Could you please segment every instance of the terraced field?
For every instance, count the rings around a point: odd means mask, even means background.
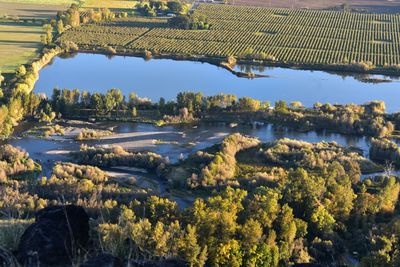
[[[132,18],[107,24],[86,26],[69,32],[63,36],[61,40],[71,40],[79,44],[104,46],[108,45],[135,50],[146,50],[185,55],[200,55],[218,57],[224,57],[232,55],[239,56],[251,53],[253,57],[271,60],[284,63],[305,64],[339,64],[368,62],[370,66],[382,67],[397,66],[400,62],[400,15],[388,14],[368,14],[307,10],[294,10],[273,8],[245,7],[222,5],[201,4],[195,12],[194,16],[205,15],[211,25],[211,30],[183,30],[166,28],[167,22],[159,18],[154,20],[150,19]]]

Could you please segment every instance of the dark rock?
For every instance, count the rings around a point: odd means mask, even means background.
[[[88,241],[89,237],[89,218],[86,212],[83,207],[74,205],[69,205],[65,206],[53,206],[45,208],[41,210],[36,213],[36,221],[43,221],[48,220],[53,221],[57,223],[63,224],[63,227],[68,227],[68,232],[72,234],[73,239],[78,245],[85,246]]]
[[[120,259],[109,254],[104,254],[104,253],[96,256],[87,260],[87,261],[80,265],[80,267],[123,267],[123,265]]]
[[[72,259],[80,249],[85,247],[89,238],[89,218],[84,209],[81,207],[72,205],[66,206],[56,206],[48,207],[37,212],[36,217],[36,221],[26,229],[20,240],[18,251],[18,259],[24,265],[29,266],[33,266],[38,263],[42,266],[58,266],[70,263]]]

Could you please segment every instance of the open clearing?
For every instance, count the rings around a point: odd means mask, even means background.
[[[400,61],[400,14],[371,14],[349,13],[330,11],[300,10],[252,7],[242,7],[223,5],[201,4],[194,15],[204,14],[211,26],[211,30],[185,30],[168,28],[167,22],[159,18],[153,19],[132,18],[94,25],[88,25],[66,32],[60,40],[70,40],[76,43],[83,49],[91,49],[95,47],[114,46],[117,50],[126,49],[137,52],[146,50],[175,55],[208,56],[214,57],[241,56],[248,54],[261,56],[269,58],[276,62],[292,64],[339,64],[369,62],[378,67],[382,67],[386,65],[398,65]]]

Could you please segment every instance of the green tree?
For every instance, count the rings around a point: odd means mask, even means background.
[[[243,256],[239,243],[237,240],[231,239],[233,240],[229,240],[226,244],[221,244],[218,246],[215,258],[211,259],[215,264],[215,266],[225,266],[238,267],[242,266]]]
[[[249,97],[243,97],[239,99],[238,108],[240,111],[244,111],[253,112],[258,111],[261,107],[261,102],[258,100],[253,99]]]
[[[60,36],[64,31],[64,25],[62,20],[58,20],[57,23],[57,32]]]
[[[95,110],[97,115],[101,115],[105,113],[106,112],[105,101],[104,97],[100,93],[96,93],[91,96],[91,102],[90,106]]]
[[[44,44],[51,44],[53,39],[53,27],[49,24],[45,24],[44,23],[43,28],[45,32],[46,39],[46,43]]]
[[[114,89],[112,89],[107,91],[106,95],[105,96],[105,105],[106,111],[107,113],[111,113],[113,111],[119,111],[120,107],[121,108],[124,98],[122,93],[121,90],[112,88]]]
[[[190,267],[199,266],[201,262],[199,257],[201,253],[201,248],[198,244],[197,240],[197,236],[196,227],[189,224],[188,224],[186,228],[186,232],[182,237],[179,243],[179,253],[182,258],[187,262]]]
[[[170,12],[175,13],[180,13],[184,10],[183,5],[181,2],[175,1],[169,1],[167,4],[167,6]]]
[[[248,201],[246,212],[248,213],[248,217],[252,218],[256,220],[261,223],[264,227],[270,228],[277,217],[280,209],[279,200],[281,197],[277,191],[273,189],[265,187],[258,187],[250,197]]]
[[[331,214],[321,205],[319,205],[314,211],[311,216],[311,221],[315,226],[317,230],[321,233],[328,234],[332,232],[334,228],[335,224],[335,220]]]
[[[263,234],[263,230],[261,225],[258,221],[251,218],[245,222],[245,224],[241,227],[240,232],[241,239],[240,239],[242,246],[245,250],[250,250],[252,247],[257,246],[261,239]]]
[[[286,101],[276,101],[275,104],[275,111],[280,112],[287,112],[288,110],[287,104]]]

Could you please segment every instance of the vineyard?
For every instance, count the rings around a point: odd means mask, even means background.
[[[61,40],[69,40],[81,45],[102,46],[111,46],[138,51],[148,50],[163,53],[170,53],[184,55],[199,55],[216,57],[237,56],[251,56],[258,59],[263,55],[262,59],[291,64],[327,64],[368,63],[368,66],[384,67],[393,66],[397,68],[400,63],[400,15],[390,14],[371,14],[349,13],[331,11],[299,10],[221,5],[201,4],[195,12],[193,16],[205,15],[211,26],[210,30],[184,30],[167,28],[168,25],[166,19],[133,17],[102,24],[88,25],[68,31],[62,36]]]

